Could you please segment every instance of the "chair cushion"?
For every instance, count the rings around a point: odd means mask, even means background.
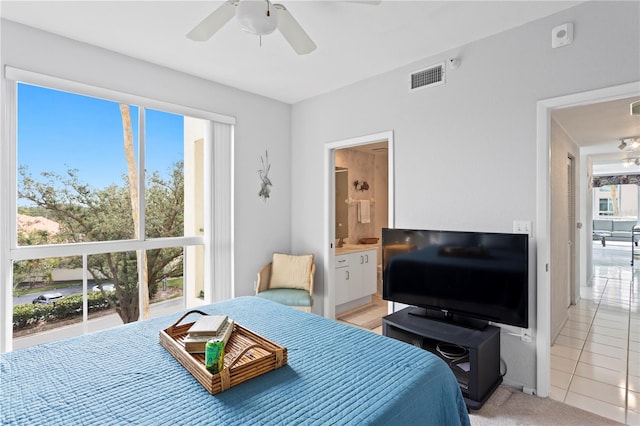
[[[290,255],[279,253],[274,253],[272,261],[271,275],[269,288],[279,288],[308,289],[310,285],[310,277],[311,267],[313,263],[313,255]]]
[[[282,304],[290,306],[312,306],[312,299],[308,292],[304,290],[296,289],[277,288],[275,289],[271,289],[258,293],[257,296]]]

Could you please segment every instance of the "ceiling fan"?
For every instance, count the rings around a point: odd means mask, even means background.
[[[317,46],[283,4],[274,4],[267,0],[228,0],[205,18],[187,34],[187,38],[196,41],[205,41],[210,38],[235,16],[244,31],[260,36],[270,34],[277,28],[292,47],[299,55],[307,54],[315,50]]]

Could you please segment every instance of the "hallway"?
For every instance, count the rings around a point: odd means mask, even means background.
[[[635,267],[631,266],[631,248],[629,243],[608,243],[605,248],[596,240],[593,247],[594,277],[592,281],[581,286],[581,301],[569,308],[569,318],[551,349],[551,398],[629,425],[640,425],[640,331],[639,286],[640,259],[636,256]]]

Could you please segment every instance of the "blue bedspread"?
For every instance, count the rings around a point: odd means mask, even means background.
[[[0,355],[0,424],[33,425],[106,425],[185,424],[309,425],[366,424],[395,425],[447,425],[470,424],[466,408],[455,378],[444,362],[432,354],[404,343],[254,297],[243,297],[205,306],[202,311],[227,314],[239,323],[288,349],[288,365],[211,396],[159,343],[158,333],[178,320],[179,314],[129,324],[109,330]]]

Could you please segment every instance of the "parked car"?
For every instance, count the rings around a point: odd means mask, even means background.
[[[101,285],[103,290],[106,292],[113,291],[115,291],[115,285],[111,283],[105,283]],[[92,287],[92,291],[97,292],[101,291],[100,290],[100,285],[95,285]]]
[[[51,303],[55,304],[55,301],[63,297],[64,296],[60,293],[48,293],[50,294],[46,294],[40,295],[32,300],[32,304],[47,304]]]

